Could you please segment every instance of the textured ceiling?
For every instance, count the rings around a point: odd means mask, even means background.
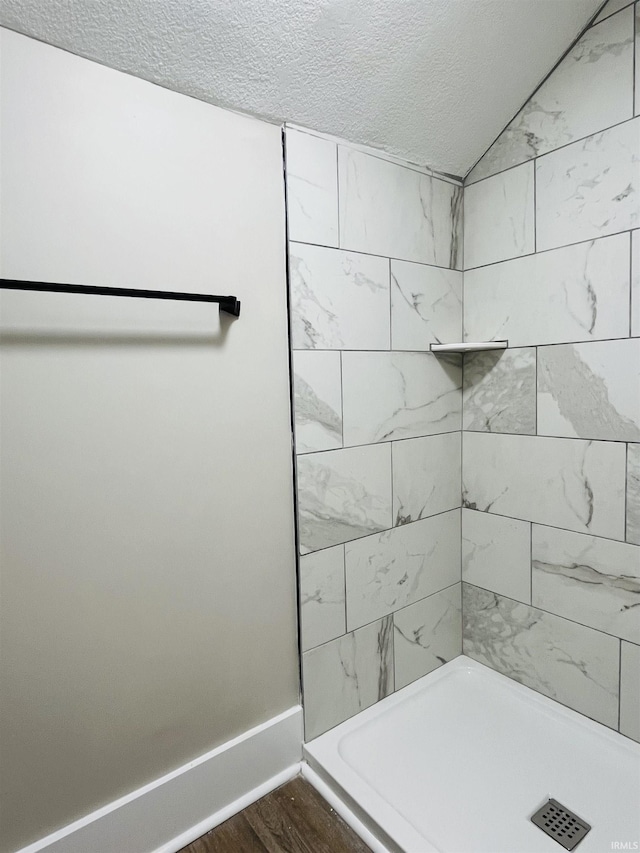
[[[373,147],[454,175],[464,175],[512,117],[594,13],[602,0],[226,0],[1,0],[0,23],[66,49],[206,101],[278,121],[286,120]]]

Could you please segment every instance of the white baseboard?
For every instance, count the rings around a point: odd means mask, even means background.
[[[302,708],[294,707],[164,776],[22,849],[18,853],[131,853],[175,853],[183,847],[294,776],[299,772],[302,746]]]

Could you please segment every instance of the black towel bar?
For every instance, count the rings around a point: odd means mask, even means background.
[[[142,289],[55,283],[26,281],[7,279],[0,279],[0,289],[98,295],[158,299],[199,302],[214,303],[220,304],[220,309],[236,317],[240,315],[240,301],[234,296],[223,296],[193,293],[149,290]]]

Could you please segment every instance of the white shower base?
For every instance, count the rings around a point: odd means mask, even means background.
[[[582,853],[640,849],[640,745],[529,689],[468,658],[463,655],[305,745],[305,757],[311,767],[390,850],[413,853],[561,853],[563,848],[530,822],[529,817],[551,796],[593,826],[576,850]]]

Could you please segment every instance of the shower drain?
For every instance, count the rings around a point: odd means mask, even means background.
[[[544,832],[559,843],[565,850],[572,851],[581,842],[592,827],[554,799],[550,800],[531,817],[531,821]]]

